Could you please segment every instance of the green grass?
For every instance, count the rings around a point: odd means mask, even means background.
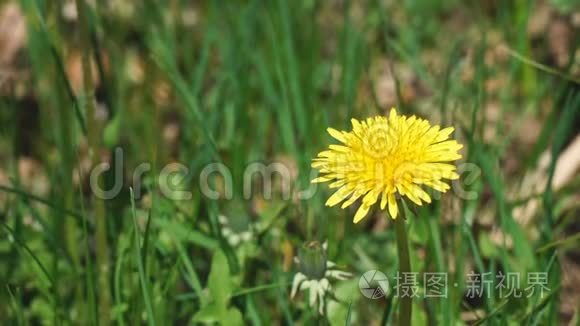
[[[17,62],[21,87],[0,93],[0,174],[7,175],[8,182],[0,182],[0,323],[8,325],[49,324],[256,324],[392,324],[396,319],[398,300],[391,294],[376,300],[364,298],[357,287],[360,275],[375,268],[392,277],[398,267],[394,224],[378,209],[358,225],[351,223],[355,210],[324,207],[329,191],[324,185],[306,199],[282,197],[280,179],[273,180],[274,198],[264,199],[259,186],[249,199],[244,194],[244,174],[251,163],[283,162],[292,172],[292,192],[309,188],[311,159],[332,141],[325,128],[349,129],[351,119],[386,113],[384,79],[396,84],[389,102],[403,112],[456,128],[455,136],[464,145],[462,162],[472,163],[478,173],[462,175],[461,186],[475,196],[467,198],[451,191],[427,207],[408,206],[411,269],[415,272],[448,272],[448,298],[420,298],[413,301],[413,325],[506,324],[545,325],[578,318],[578,311],[563,311],[563,263],[578,256],[577,205],[565,204],[577,199],[579,179],[576,174],[562,189],[551,188],[558,156],[578,133],[580,94],[573,59],[567,67],[554,67],[546,35],[532,41],[525,28],[537,4],[520,0],[513,4],[451,1],[403,1],[399,6],[381,1],[202,1],[118,1],[133,9],[128,16],[104,2],[83,7],[75,21],[62,18],[62,1],[21,0],[17,2],[27,24],[27,41]],[[328,259],[354,275],[349,281],[332,281],[333,292],[323,317],[309,307],[307,294],[290,299],[290,287],[297,267],[291,260],[304,243],[315,240],[328,242]],[[468,272],[491,273],[547,272],[550,292],[544,296],[500,298],[496,290],[480,300],[468,300]],[[200,179],[208,164],[222,163],[232,174],[232,198],[214,200],[202,194]],[[109,170],[96,180],[106,190],[122,179],[120,194],[101,201],[89,188],[90,166],[106,160],[114,165],[115,147],[123,148],[122,177]],[[179,162],[189,170],[175,189],[192,191],[188,200],[171,200],[158,185],[158,177],[169,163]],[[231,245],[219,215],[228,216],[231,228],[251,222],[254,233],[248,243]],[[537,192],[519,194],[524,178],[539,170],[542,153],[551,153],[548,167],[533,187]],[[533,201],[538,205],[528,225],[517,220],[515,210]],[[529,120],[539,121],[540,129],[531,145],[522,141]],[[138,193],[132,175],[143,162],[151,167],[142,176]],[[509,52],[488,62],[500,43],[509,45]],[[228,181],[212,176],[208,186],[217,190]],[[26,158],[34,160],[34,173],[22,173]],[[81,57],[77,73],[71,73],[74,56]],[[498,90],[488,87],[493,80],[504,80]],[[577,37],[570,40],[570,53],[576,53]],[[464,16],[456,27],[449,19]]]

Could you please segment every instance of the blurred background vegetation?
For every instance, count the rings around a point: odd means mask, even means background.
[[[358,225],[351,224],[354,210],[323,207],[329,190],[320,187],[312,198],[300,199],[295,194],[308,186],[311,175],[310,160],[331,141],[325,128],[348,129],[350,117],[362,118],[387,112],[390,107],[456,128],[455,136],[464,144],[463,162],[473,163],[480,173],[464,173],[460,182],[474,197],[449,193],[428,207],[410,207],[411,258],[414,272],[449,272],[449,298],[415,299],[413,325],[496,324],[542,325],[579,322],[580,287],[579,215],[580,115],[580,4],[575,0],[523,1],[332,0],[264,1],[105,0],[101,1],[0,1],[0,324],[188,324],[217,322],[223,324],[388,324],[394,322],[396,299],[391,296],[375,301],[360,296],[357,278],[367,270],[378,269],[390,276],[398,270],[392,223],[378,210]],[[355,275],[350,281],[333,282],[334,292],[322,317],[301,297],[289,299],[289,285],[297,269],[292,260],[303,243],[314,240],[328,241],[328,258]],[[477,300],[466,298],[466,274],[470,273],[547,272],[551,291],[543,297],[500,298],[495,291]],[[257,191],[249,199],[243,196],[243,174],[249,163],[282,163],[291,170],[293,195],[286,199],[279,181],[270,200]],[[224,164],[233,174],[233,199],[212,200],[200,193],[200,174],[205,165],[217,162]],[[190,200],[173,200],[160,192],[156,178],[167,164],[179,162],[189,169],[176,187],[194,193]],[[89,186],[89,175],[96,163],[113,163],[120,155],[114,148],[122,149],[122,174],[109,169],[98,182],[108,190],[120,179],[123,190],[111,200],[99,200]],[[139,197],[130,194],[135,168],[146,161],[152,169],[142,175]],[[225,236],[252,229],[250,240],[236,243]],[[224,180],[215,176],[211,186],[224,191]]]

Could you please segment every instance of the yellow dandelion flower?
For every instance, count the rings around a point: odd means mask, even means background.
[[[423,185],[445,193],[450,187],[443,179],[457,179],[456,167],[448,162],[462,158],[458,151],[463,146],[455,140],[450,140],[449,136],[454,130],[453,126],[442,129],[438,126],[431,126],[429,122],[414,116],[408,117],[401,115],[393,107],[388,117],[380,116],[369,118],[364,121],[351,119],[353,130],[349,132],[328,128],[328,133],[342,143],[330,145],[328,150],[320,152],[312,163],[312,167],[319,169],[321,176],[311,182],[330,182],[329,188],[339,188],[326,202],[326,206],[333,206],[343,201],[342,208],[348,207],[361,197],[363,201],[354,218],[354,223],[359,222],[368,212],[371,206],[380,200],[380,208],[384,210],[388,205],[388,211],[393,219],[397,217],[398,211],[396,195],[405,196],[418,205],[432,202],[429,194],[422,189]]]

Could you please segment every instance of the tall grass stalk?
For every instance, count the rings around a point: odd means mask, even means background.
[[[82,60],[83,82],[85,99],[84,103],[86,111],[88,134],[88,140],[93,167],[98,163],[99,141],[98,125],[95,116],[95,98],[91,62],[90,60],[91,48],[88,11],[88,5],[82,0],[76,0],[76,5],[81,29],[82,41]],[[109,285],[109,264],[105,205],[103,200],[94,195],[93,200],[95,215],[96,251],[97,270],[99,291],[99,318],[100,324],[108,324],[110,319],[110,305],[111,299]],[[103,180],[98,180],[99,184]]]

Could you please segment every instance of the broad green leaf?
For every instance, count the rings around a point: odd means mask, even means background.
[[[193,317],[193,322],[202,323],[215,323],[221,319],[225,311],[225,307],[215,302],[213,302],[201,308]]]
[[[222,325],[234,326],[243,325],[244,325],[243,318],[241,313],[238,309],[234,308],[230,308],[223,314],[222,315],[221,321]]]
[[[338,325],[343,326],[349,318],[352,325],[357,325],[357,311],[356,306],[361,297],[361,293],[358,285],[359,279],[358,277],[354,277],[348,280],[336,283],[334,290],[335,296],[345,302],[339,302],[333,300],[327,299],[327,309],[329,321],[331,325]],[[346,302],[350,302],[351,305],[349,309],[349,306]]]
[[[217,250],[214,254],[212,260],[211,269],[208,280],[208,286],[212,297],[218,305],[220,305],[225,308],[227,305],[232,293],[233,289],[229,268],[227,258],[221,250]]]

